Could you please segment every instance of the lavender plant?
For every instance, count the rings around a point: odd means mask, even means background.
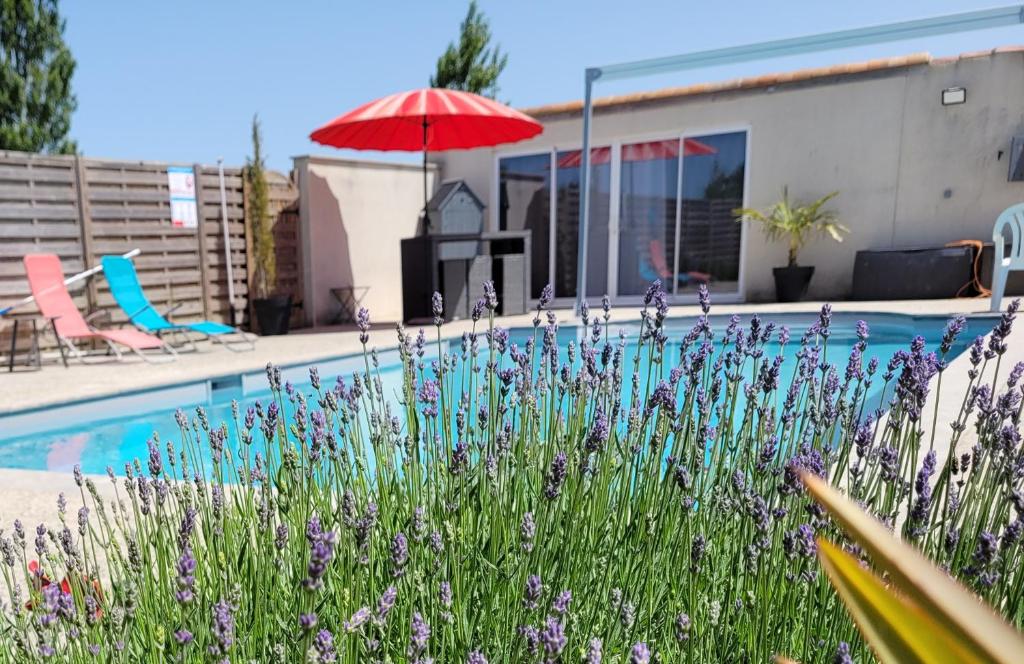
[[[867,661],[871,656],[816,563],[815,536],[824,535],[860,553],[801,488],[800,470],[825,477],[971,587],[1019,627],[1024,623],[1020,540],[1024,522],[1024,456],[1019,429],[1024,365],[1002,366],[1018,303],[969,348],[970,383],[955,421],[937,433],[928,406],[964,320],[955,318],[935,352],[919,337],[882,367],[864,359],[871,333],[864,323],[849,357],[830,358],[831,308],[796,341],[786,327],[733,317],[723,331],[712,328],[707,290],[701,290],[702,315],[680,340],[666,332],[667,298],[657,283],[645,295],[636,355],[626,355],[626,337],[613,331],[606,299],[599,317],[584,309],[586,333],[560,350],[556,315],[539,306],[533,335],[520,347],[495,322],[496,294],[489,283],[460,346],[443,341],[443,302],[435,296],[437,357],[429,361],[428,335],[397,330],[403,373],[398,395],[387,396],[375,352],[369,349],[369,313],[358,313],[365,368],[328,386],[313,368],[308,393],[282,384],[279,370],[266,367],[273,397],[221,424],[178,412],[179,436],[164,444],[154,436],[148,458],[109,473],[115,498],[107,501],[93,478],[75,474],[81,506],[74,518],[61,495],[55,529],[41,524],[32,535],[19,521],[0,535],[0,568],[7,592],[0,633],[0,661],[216,662],[592,662],[765,661],[780,651],[806,662]],[[782,371],[784,352],[798,358],[792,373]]]

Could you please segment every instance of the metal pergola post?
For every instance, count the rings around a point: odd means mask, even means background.
[[[586,296],[586,284],[588,249],[587,242],[589,226],[590,153],[592,114],[592,90],[595,82],[638,77],[817,52],[1015,25],[1024,24],[1024,5],[1012,5],[989,9],[972,11],[927,18],[769,41],[745,45],[707,50],[665,57],[587,68],[585,72],[580,188],[581,192],[576,309],[578,313]]]

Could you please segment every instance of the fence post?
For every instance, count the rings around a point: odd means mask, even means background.
[[[83,264],[83,269],[88,269],[92,267],[93,258],[92,249],[92,220],[90,209],[88,186],[85,165],[80,155],[75,155],[74,159],[76,202],[78,210],[78,217]],[[86,282],[86,298],[89,310],[94,311],[97,307],[97,292],[96,281],[90,277]]]
[[[252,288],[255,265],[254,243],[249,221],[250,217],[249,202],[249,182],[246,176],[246,167],[243,166],[240,170],[243,211],[243,223],[246,251],[246,306],[250,329],[255,329],[253,302],[255,298],[252,292]]]
[[[203,210],[202,165],[196,162],[193,166],[195,193],[196,191],[197,221],[198,247],[203,315],[204,319],[210,319],[210,278],[208,266],[207,241],[205,230],[205,221]]]

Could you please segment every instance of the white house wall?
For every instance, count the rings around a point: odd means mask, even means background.
[[[959,239],[991,240],[991,228],[998,213],[1010,204],[1024,200],[1024,183],[1007,182],[1008,150],[1012,136],[1024,132],[1024,53],[1009,52],[957,60],[768,88],[719,93],[600,109],[594,116],[592,145],[748,128],[748,205],[764,208],[777,200],[786,185],[794,198],[806,200],[839,190],[832,206],[852,232],[841,246],[821,238],[802,251],[799,262],[817,267],[809,296],[816,298],[841,298],[850,294],[855,251],[862,249],[935,246]],[[438,155],[445,179],[462,178],[493,210],[496,204],[496,155],[580,148],[581,120],[577,113],[540,117],[546,129],[538,138],[504,148],[451,152]],[[785,263],[786,246],[764,242],[758,230],[748,229],[742,266],[745,299],[762,300],[774,297],[771,268]],[[941,90],[954,85],[967,88],[967,104],[943,107],[940,103]]]

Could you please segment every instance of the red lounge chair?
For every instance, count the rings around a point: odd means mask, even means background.
[[[84,359],[85,353],[74,344],[77,340],[100,339],[106,342],[118,359],[123,358],[119,346],[125,346],[145,360],[150,362],[154,359],[141,351],[155,349],[160,349],[171,355],[163,359],[174,359],[175,352],[159,338],[136,330],[127,329],[111,330],[100,330],[93,328],[81,314],[72,299],[64,282],[64,276],[60,260],[55,254],[32,254],[24,256],[24,263],[31,291],[42,316],[50,321],[61,350],[62,358],[67,366],[65,350],[78,359]]]
[[[659,240],[650,240],[649,245],[651,263],[659,278],[666,282],[666,285],[671,286],[672,273],[666,261],[663,245]],[[676,278],[680,285],[686,285],[692,281],[698,283],[708,284],[712,278],[710,274],[698,271],[687,271],[689,272],[677,274]]]

